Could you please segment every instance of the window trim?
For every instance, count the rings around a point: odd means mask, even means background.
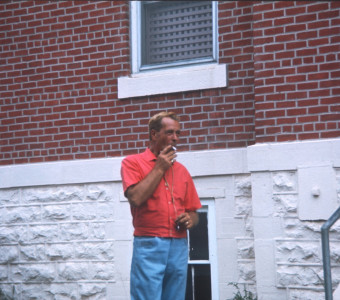
[[[216,223],[215,204],[215,199],[201,199],[202,208],[196,212],[207,212],[208,226],[208,238],[209,256],[209,260],[189,260],[187,265],[204,264],[210,264],[211,286],[211,295],[212,299],[217,300],[219,299],[218,273],[217,249]]]
[[[203,59],[194,59],[182,62],[160,64],[153,66],[147,65],[142,67],[141,41],[142,37],[142,23],[141,25],[142,17],[142,1],[130,1],[130,18],[131,54],[131,70],[132,74],[134,74],[150,70],[163,70],[167,68],[195,65],[199,64],[208,63],[218,63],[218,31],[217,20],[218,16],[217,1],[212,1],[212,12],[213,26],[212,30],[213,38],[213,58],[211,59],[201,58]],[[157,0],[152,2],[158,2]]]
[[[138,24],[137,20],[140,20],[140,6],[137,1],[130,1],[130,32],[131,42],[130,46],[131,50],[131,75],[118,78],[117,86],[118,92],[118,99],[122,99],[171,93],[227,87],[228,82],[227,73],[227,65],[223,64],[202,62],[191,65],[184,65],[168,68],[138,72],[138,64],[141,60],[137,47],[140,42],[141,37],[138,33]],[[218,52],[218,39],[216,36],[216,56]],[[215,32],[217,36],[217,22],[215,22]],[[217,18],[217,3],[214,10]]]

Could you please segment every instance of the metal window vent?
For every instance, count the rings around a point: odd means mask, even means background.
[[[144,36],[142,40],[143,45],[142,49],[142,65],[148,65],[173,62],[190,59],[213,58],[213,34],[212,1],[162,1],[158,2],[144,3],[144,18],[143,22],[144,28]]]

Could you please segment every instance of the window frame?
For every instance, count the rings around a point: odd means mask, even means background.
[[[201,199],[202,207],[196,212],[207,212],[208,228],[208,240],[209,256],[209,260],[190,260],[190,256],[188,261],[188,265],[210,264],[211,298],[215,300],[219,299],[218,273],[217,252],[216,224],[215,203],[214,199]],[[188,232],[188,246],[190,246],[189,241],[190,236],[190,232]]]
[[[217,22],[217,1],[212,1],[212,41],[213,39],[212,48],[212,58],[208,58],[188,59],[188,60],[166,63],[151,65],[146,65],[142,66],[142,44],[143,30],[144,30],[142,22],[143,18],[143,12],[144,6],[150,3],[163,2],[161,1],[131,1],[130,4],[131,19],[131,36],[136,35],[133,40],[131,47],[131,59],[132,73],[137,73],[152,70],[163,70],[167,68],[186,66],[208,63],[218,63],[218,45]]]
[[[217,55],[219,51],[218,46],[218,39],[217,18],[215,23],[216,43],[215,47],[216,55],[216,62],[197,62],[194,64],[180,65],[164,68],[145,70],[139,73],[138,65],[141,61],[140,53],[138,47],[142,35],[138,34],[141,7],[139,1],[130,1],[130,50],[131,74],[128,76],[119,77],[117,83],[118,99],[122,99],[180,92],[192,91],[228,87],[227,64],[219,64]],[[218,15],[218,1],[213,1],[216,19]]]

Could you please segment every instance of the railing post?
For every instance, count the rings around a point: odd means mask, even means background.
[[[329,236],[328,228],[324,228],[324,226],[323,225],[321,230],[322,240],[322,250],[323,264],[324,280],[325,296],[325,300],[333,300],[332,291],[332,283],[331,272],[330,257]]]
[[[329,230],[332,225],[340,218],[340,206],[322,226],[321,228],[322,246],[323,265],[324,275],[325,298],[327,300],[333,300],[332,282],[331,273],[330,253],[329,238]]]

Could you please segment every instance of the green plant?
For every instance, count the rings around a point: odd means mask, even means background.
[[[257,300],[257,296],[250,291],[246,290],[246,286],[244,284],[243,290],[243,294],[241,291],[238,284],[236,283],[229,283],[229,285],[233,285],[237,290],[237,292],[235,293],[233,298],[229,300]]]

